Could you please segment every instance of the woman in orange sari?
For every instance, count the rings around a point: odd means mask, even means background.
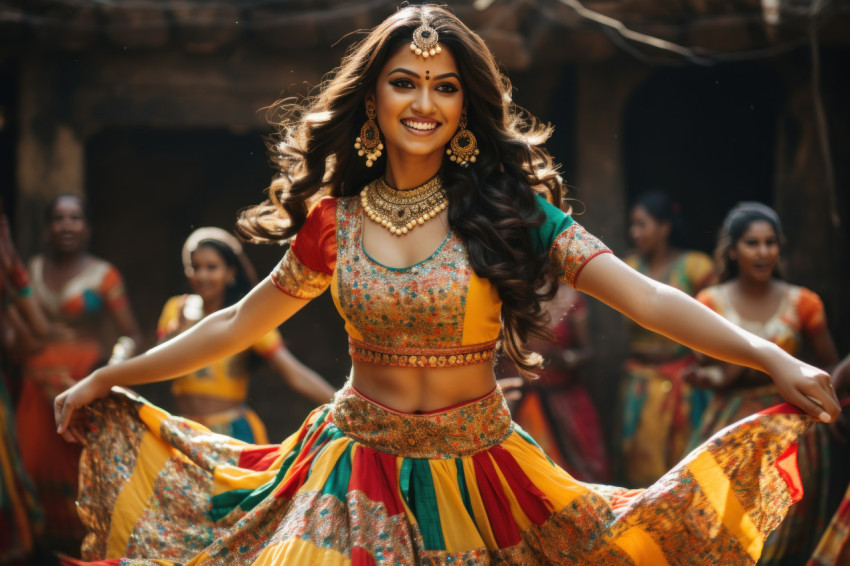
[[[23,383],[16,411],[16,426],[23,465],[34,483],[45,514],[45,528],[41,544],[46,550],[77,554],[84,533],[75,505],[80,447],[65,441],[55,433],[51,408],[54,398],[107,360],[117,332],[138,342],[139,330],[126,297],[121,276],[114,266],[88,253],[85,246],[89,233],[84,201],[76,195],[59,195],[48,205],[46,212],[48,251],[30,260],[29,269],[34,296],[49,321],[49,332],[36,352],[25,359],[23,365]]]

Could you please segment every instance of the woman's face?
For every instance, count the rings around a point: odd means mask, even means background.
[[[235,268],[228,266],[223,257],[213,248],[206,246],[200,246],[191,254],[191,271],[187,274],[192,291],[199,295],[206,302],[210,301],[219,302],[223,299],[228,284],[235,276]]]
[[[50,244],[55,251],[66,254],[79,252],[84,246],[88,233],[88,228],[81,201],[77,198],[72,196],[58,198],[51,213],[48,229],[48,236]]]
[[[639,254],[644,255],[649,255],[668,239],[670,234],[670,222],[660,222],[647,212],[643,206],[634,206],[631,212],[629,234]]]
[[[366,100],[376,105],[377,120],[384,139],[384,147],[389,158],[395,153],[397,157],[422,156],[442,159],[447,145],[457,129],[464,106],[464,96],[455,59],[449,50],[444,47],[440,54],[424,59],[418,56],[405,46],[389,59],[380,71],[374,93]]]
[[[771,223],[762,219],[751,223],[746,230],[730,250],[729,255],[730,259],[737,261],[739,269],[739,277],[760,282],[765,282],[770,280],[778,262],[780,250],[778,237]]]

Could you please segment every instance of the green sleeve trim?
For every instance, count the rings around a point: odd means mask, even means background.
[[[567,214],[559,208],[549,202],[539,195],[536,195],[538,206],[545,215],[544,223],[540,226],[532,229],[532,235],[534,250],[536,253],[541,254],[548,252],[558,235],[573,225],[574,222],[571,216]]]

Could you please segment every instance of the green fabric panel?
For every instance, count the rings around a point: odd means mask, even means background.
[[[437,501],[430,465],[428,459],[412,459],[412,467],[410,491],[411,509],[417,520],[425,549],[431,551],[446,550],[445,543],[442,533]]]
[[[475,517],[472,508],[467,484],[466,484],[463,467],[463,460],[459,458],[455,460],[457,471],[457,480],[464,506],[472,519],[475,523]]]
[[[574,224],[573,218],[556,206],[550,203],[539,195],[536,195],[539,207],[543,212],[545,216],[545,222],[540,226],[532,229],[532,236],[534,249],[536,253],[541,254],[547,252],[551,247],[556,237],[568,228]]]
[[[218,521],[227,515],[243,501],[247,496],[251,494],[253,490],[245,489],[238,489],[229,491],[216,495],[211,498],[211,507],[209,515],[213,521]]]
[[[353,443],[349,443],[345,451],[341,454],[329,476],[323,488],[323,493],[332,495],[342,502],[345,503],[351,476],[352,466],[352,458],[351,454]]]

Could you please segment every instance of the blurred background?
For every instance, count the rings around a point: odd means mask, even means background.
[[[782,252],[788,280],[815,290],[823,299],[840,354],[850,351],[850,84],[850,3],[834,0],[481,0],[449,2],[449,6],[486,41],[513,82],[516,102],[556,127],[548,147],[561,163],[583,223],[621,256],[628,252],[627,212],[634,195],[654,187],[673,194],[694,238],[694,248],[710,253],[723,215],[738,200],[757,200],[775,207],[784,221],[788,243]],[[84,194],[91,209],[91,252],[115,264],[125,277],[129,299],[151,347],[160,310],[168,297],[188,291],[180,258],[182,242],[194,228],[211,224],[231,229],[238,209],[259,202],[273,173],[265,151],[266,107],[281,97],[308,94],[337,63],[351,43],[397,8],[396,1],[304,0],[23,0],[0,2],[0,194],[24,259],[43,249],[44,207],[59,192]],[[349,368],[344,328],[327,292],[280,329],[290,349],[334,385],[342,384]],[[586,380],[599,407],[613,407],[628,340],[620,315],[594,302],[590,306],[597,357]],[[305,417],[311,406],[270,376],[253,380],[250,403],[265,420],[272,440],[279,440]],[[260,275],[271,270],[285,250],[275,247],[247,246]],[[171,401],[167,386],[153,385],[138,389],[167,409]]]

